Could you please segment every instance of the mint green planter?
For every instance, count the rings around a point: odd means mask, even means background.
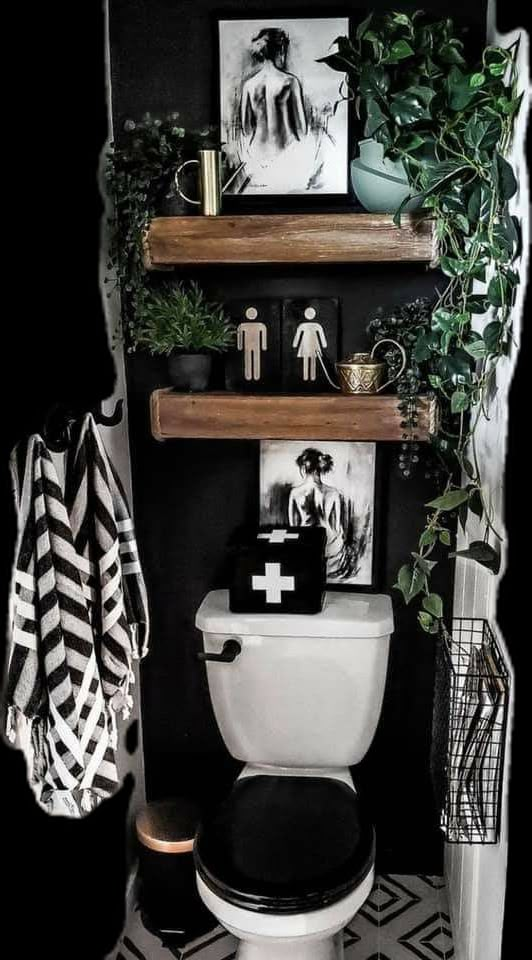
[[[371,138],[359,142],[360,156],[351,162],[351,180],[353,189],[358,200],[368,212],[383,213],[394,213],[405,198],[410,195],[411,190],[403,163],[384,158],[383,145]],[[417,198],[410,201],[403,209],[408,212],[420,208],[421,199]]]

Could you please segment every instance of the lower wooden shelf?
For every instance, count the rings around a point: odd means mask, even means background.
[[[151,427],[153,436],[159,440],[174,438],[223,439],[267,439],[381,441],[399,441],[403,439],[405,431],[401,424],[403,417],[399,409],[397,396],[389,395],[260,395],[248,395],[225,392],[193,393],[179,393],[169,389],[158,389],[151,394]],[[435,397],[423,396],[418,398],[418,416],[417,439],[425,441],[438,430],[438,410]]]

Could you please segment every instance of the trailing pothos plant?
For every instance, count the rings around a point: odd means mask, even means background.
[[[516,72],[517,42],[506,48],[487,46],[479,62],[471,66],[451,19],[431,23],[423,14],[390,13],[368,16],[357,29],[354,39],[337,38],[338,51],[323,59],[332,67],[347,74],[350,97],[357,93],[365,134],[382,142],[386,156],[403,161],[412,189],[435,224],[438,247],[436,262],[446,279],[434,305],[429,326],[421,326],[411,351],[415,361],[426,369],[428,382],[438,398],[442,414],[442,427],[432,442],[444,468],[439,495],[427,503],[427,521],[409,561],[400,568],[396,585],[407,603],[420,602],[419,621],[426,632],[437,633],[443,613],[441,597],[429,589],[436,545],[453,548],[447,520],[456,510],[463,528],[470,510],[483,525],[483,537],[448,555],[472,558],[495,573],[500,569],[499,534],[495,529],[483,487],[475,440],[479,419],[486,414],[498,361],[507,354],[511,343],[511,310],[520,278],[512,265],[520,250],[520,223],[509,211],[509,202],[517,190],[516,178],[506,156],[511,140],[514,120],[520,105]],[[394,219],[400,225],[401,208]]]
[[[109,260],[107,267],[113,281],[118,283],[122,300],[122,328],[128,349],[133,350],[135,346],[135,331],[141,311],[143,299],[149,289],[149,276],[143,261],[143,238],[150,220],[157,212],[164,201],[176,196],[174,180],[176,169],[186,155],[191,156],[201,147],[219,146],[214,129],[210,127],[200,131],[187,132],[179,123],[179,115],[175,112],[161,119],[147,113],[140,121],[126,120],[116,142],[110,145],[105,172],[107,188],[113,203],[112,215],[109,220]]]

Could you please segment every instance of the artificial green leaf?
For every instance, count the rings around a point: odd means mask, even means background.
[[[487,354],[493,354],[498,351],[501,337],[504,327],[500,321],[495,320],[487,324],[483,332],[483,337],[486,347]]]
[[[433,374],[429,374],[428,379],[431,386],[435,389],[440,389],[442,382],[441,377]]]
[[[464,139],[468,146],[477,151],[484,150],[489,151],[495,147],[501,135],[501,124],[498,119],[486,120],[479,120],[472,116],[466,125],[464,132]]]
[[[413,352],[414,359],[419,363],[429,359],[432,353],[429,339],[425,333],[421,333],[418,337]]]
[[[468,235],[470,231],[470,224],[468,218],[465,214],[457,213],[455,216],[455,221],[465,235]]]
[[[480,492],[477,486],[471,491],[468,503],[468,507],[470,511],[481,520],[484,513],[484,509]]]
[[[451,412],[455,414],[467,410],[469,406],[469,398],[465,391],[459,389],[454,391],[451,397]]]
[[[451,160],[453,161],[445,161],[429,164],[423,172],[423,180],[426,191],[435,192],[439,190],[450,180],[467,170],[467,166],[463,162]]]
[[[425,506],[444,511],[448,511],[453,510],[461,504],[469,499],[469,492],[465,489],[455,489],[448,491],[444,494],[425,504]]]
[[[368,29],[370,25],[373,18],[373,12],[371,12],[366,18],[361,21],[356,30],[356,39],[361,40]]]
[[[428,546],[432,546],[436,541],[437,537],[436,532],[431,528],[427,528],[421,533],[419,540],[419,544],[420,548]]]
[[[410,44],[405,39],[401,39],[394,42],[391,47],[387,55],[382,60],[383,63],[395,64],[414,55],[414,51]]]
[[[496,307],[502,307],[507,301],[508,284],[505,276],[502,272],[498,272],[491,280],[488,287],[487,295],[487,299],[490,304]]]
[[[497,184],[499,192],[503,200],[507,201],[513,197],[517,190],[517,182],[512,168],[506,159],[497,152],[493,155],[492,166],[492,174],[494,182]]]
[[[485,313],[487,309],[487,305],[485,297],[481,295],[471,295],[467,297],[466,303],[466,307],[469,313],[474,314],[481,314]]]
[[[405,126],[423,120],[432,118],[430,112],[420,98],[415,94],[407,92],[396,94],[391,97],[390,110],[395,121],[400,126]]]
[[[441,543],[446,546],[451,546],[451,537],[450,532],[446,529],[442,529],[439,533],[439,538]]]
[[[479,72],[473,73],[470,77],[470,85],[473,87],[478,88],[484,85],[486,81],[485,74]]]
[[[472,223],[481,222],[485,222],[489,217],[490,213],[492,192],[487,184],[483,182],[475,185],[470,195],[467,207],[467,214],[469,219]]]
[[[484,49],[482,59],[485,66],[490,67],[494,65],[506,65],[509,58],[509,52],[503,48],[496,45],[489,45]]]
[[[469,544],[467,548],[450,554],[451,557],[461,557],[467,559],[472,559],[488,569],[496,575],[500,569],[500,555],[492,546],[483,541],[474,541]]]
[[[416,562],[417,567],[425,574],[430,574],[433,568],[437,565],[437,561],[431,561],[416,552],[412,552],[412,556],[413,556]]]
[[[405,563],[399,570],[397,583],[393,587],[399,589],[402,593],[406,605],[418,594],[426,588],[426,576],[422,571]]]
[[[483,359],[486,355],[486,346],[484,341],[482,338],[478,338],[469,342],[464,345],[464,348],[468,354],[469,354],[475,359]]]
[[[467,264],[467,272],[468,276],[474,279],[478,280],[482,283],[484,283],[486,278],[486,268],[485,263],[480,260]]]
[[[348,60],[345,56],[339,53],[333,53],[318,59],[315,61],[319,63],[324,63],[332,69],[343,74],[350,71],[357,71],[357,65],[355,61]]]
[[[467,524],[468,516],[468,501],[463,502],[458,509],[458,517],[460,525],[464,534],[466,533]]]
[[[438,51],[439,57],[446,63],[455,64],[461,66],[465,65],[466,62],[456,45],[456,42],[450,41],[442,44]]]
[[[395,212],[393,217],[393,221],[394,225],[400,227],[401,223],[401,216],[402,212],[405,207],[413,198],[411,195],[406,195],[399,206]],[[415,198],[422,196],[424,194],[415,194],[414,197]]]
[[[402,150],[408,152],[414,152],[425,145],[426,141],[424,137],[420,136],[418,133],[406,131],[400,135],[397,142],[397,146]]]
[[[456,348],[452,355],[440,357],[438,361],[438,369],[441,377],[445,380],[449,380],[455,384],[468,382],[470,381],[471,369],[474,364],[473,358],[469,355],[461,348]]]
[[[430,613],[423,611],[418,611],[418,620],[421,626],[425,632],[430,632],[433,622],[433,618]]]
[[[446,256],[440,257],[439,265],[442,270],[447,276],[454,277],[462,276],[466,271],[466,266],[464,261]]]
[[[405,26],[410,28],[412,27],[412,23],[409,17],[405,13],[394,12],[392,16],[393,22],[397,24]]]
[[[517,246],[519,241],[519,235],[515,225],[513,217],[506,215],[498,222],[494,224],[492,234],[495,241],[498,245],[504,248],[511,254]]]
[[[386,122],[387,118],[383,113],[378,102],[372,97],[368,97],[366,101],[366,109],[367,117],[364,129],[364,133],[366,137],[373,137],[377,130]]]
[[[470,86],[470,77],[462,72],[457,65],[453,65],[450,70],[447,77],[447,94],[449,107],[456,112],[464,110],[473,100],[477,94],[477,88]]]
[[[388,73],[382,66],[370,64],[365,64],[360,75],[359,91],[362,97],[366,97],[376,95],[383,95],[387,93],[390,83],[390,78]]]
[[[453,314],[449,311],[443,308],[439,308],[432,313],[432,324],[434,328],[445,331],[448,331],[454,328],[455,324],[453,322]]]
[[[437,619],[441,619],[443,615],[443,604],[441,596],[435,593],[431,593],[423,598],[422,605],[425,610]]]

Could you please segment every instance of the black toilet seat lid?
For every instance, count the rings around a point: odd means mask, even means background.
[[[343,782],[319,777],[284,777],[259,775],[239,780],[229,796],[200,826],[194,846],[195,863],[199,874],[210,889],[227,901],[241,907],[267,913],[302,913],[328,906],[345,896],[361,883],[374,864],[374,833],[373,826],[358,795]]]

